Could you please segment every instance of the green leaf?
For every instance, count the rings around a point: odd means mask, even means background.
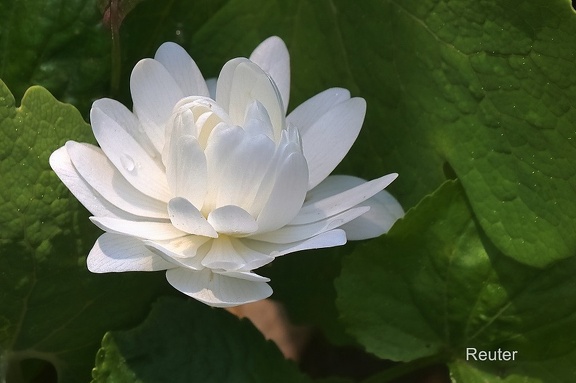
[[[0,76],[19,100],[29,86],[37,84],[44,86],[59,99],[73,104],[85,114],[94,98],[103,96],[107,88],[110,69],[110,37],[101,26],[100,21],[101,17],[96,6],[96,0],[24,0],[20,1],[0,0],[0,13],[2,20],[0,27]]]
[[[433,2],[403,2],[402,6],[391,5],[395,15],[393,35],[410,33],[412,37],[393,47],[394,61],[411,64],[396,66],[395,72],[401,86],[406,90],[402,102],[419,116],[414,134],[424,135],[451,166],[461,180],[480,223],[492,241],[506,254],[524,263],[541,266],[574,254],[576,239],[572,234],[576,228],[576,205],[573,198],[576,179],[576,150],[571,142],[576,113],[570,105],[576,94],[571,84],[576,80],[570,63],[576,51],[576,43],[568,37],[576,32],[576,17],[568,1],[538,1],[527,3],[509,0],[484,3],[461,1],[430,8]],[[410,144],[406,143],[395,149],[404,154]],[[403,137],[412,137],[408,131]]]
[[[108,382],[112,381],[152,383],[169,382],[218,382],[310,382],[311,380],[299,372],[293,362],[285,360],[274,344],[267,340],[246,320],[240,320],[224,310],[210,308],[198,302],[172,298],[165,298],[155,303],[147,319],[133,330],[108,332],[102,341],[102,347],[98,353],[93,374],[94,382]]]
[[[371,178],[393,171],[401,174],[390,189],[408,209],[446,180],[445,169],[452,169],[462,182],[479,222],[490,238],[503,253],[523,263],[540,266],[571,256],[576,248],[576,205],[573,192],[576,188],[576,149],[573,143],[576,112],[571,106],[576,96],[576,79],[572,66],[576,53],[576,16],[568,0],[539,0],[523,2],[517,0],[459,1],[416,0],[351,2],[343,0],[306,2],[281,2],[232,0],[224,5],[193,37],[189,50],[193,55],[198,51],[200,67],[216,68],[225,58],[245,54],[267,35],[278,34],[286,40],[292,56],[292,107],[328,87],[343,86],[367,100],[368,110],[363,131],[339,171]],[[237,30],[248,30],[241,36],[229,37]]]
[[[532,379],[536,382],[567,381],[576,374],[576,367],[567,361],[572,360],[576,351],[576,341],[564,335],[576,332],[576,282],[573,277],[576,257],[572,257],[542,270],[523,265],[500,253],[482,232],[472,213],[459,182],[448,181],[437,191],[414,208],[385,236],[357,247],[356,252],[344,258],[342,276],[337,280],[338,306],[350,331],[367,350],[382,358],[413,363],[421,367],[420,359],[428,359],[429,363],[451,362],[450,367],[459,371],[479,369],[495,376],[504,377],[514,374]],[[466,360],[466,348],[488,351],[501,350],[517,351],[516,360],[498,362]],[[461,382],[473,382],[473,374],[461,373]]]
[[[461,361],[456,361],[450,364],[451,377],[454,383],[483,383],[487,382],[496,383],[532,383],[555,382],[573,382],[576,378],[576,373],[573,368],[574,361],[576,358],[576,353],[573,352],[560,358],[554,357],[547,361],[519,363],[515,366],[501,365],[499,369],[491,368],[485,368],[480,364],[474,366]]]
[[[137,322],[145,315],[149,304],[168,285],[161,274],[147,274],[97,275],[89,273],[85,264],[86,256],[100,231],[89,222],[87,213],[57,178],[48,165],[48,156],[67,140],[91,141],[91,130],[74,107],[58,102],[42,87],[33,87],[27,91],[19,108],[15,108],[15,100],[5,85],[0,80],[0,173],[3,177],[0,194],[0,303],[0,381],[8,377],[11,382],[22,382],[28,359],[39,359],[49,362],[56,370],[60,382],[87,381],[99,341],[105,331]]]

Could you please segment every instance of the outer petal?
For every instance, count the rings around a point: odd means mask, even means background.
[[[399,203],[387,192],[383,190],[364,201],[357,201],[358,206],[365,206],[370,207],[370,210],[361,216],[342,226],[341,229],[345,230],[349,240],[358,240],[372,238],[379,236],[387,232],[397,219],[401,218],[405,214]],[[354,195],[358,196],[362,191],[379,181],[383,182],[390,181],[395,178],[395,174],[388,175],[368,182],[360,178],[340,175],[330,176],[310,192],[308,196],[310,198],[306,203],[302,211],[306,211],[310,207],[314,207],[325,208],[328,202],[337,202],[341,197],[343,203],[354,199]],[[303,214],[300,219],[306,218]],[[298,216],[293,222],[299,218]]]
[[[174,258],[192,258],[198,256],[203,256],[207,253],[207,249],[211,246],[207,242],[211,241],[212,238],[200,236],[189,235],[169,240],[159,241],[152,241],[146,240],[142,242],[147,246],[163,252]]]
[[[131,93],[134,105],[134,111],[142,124],[145,131],[158,152],[161,153],[164,145],[165,137],[164,133],[165,125],[172,113],[173,108],[179,100],[183,98],[184,94],[174,79],[165,67],[158,61],[151,59],[144,59],[137,63],[132,72],[130,80]]]
[[[132,214],[144,217],[161,218],[167,219],[166,203],[160,201],[152,198],[140,192],[129,183],[122,176],[104,154],[101,149],[93,145],[73,142],[73,141],[66,142],[66,148],[75,167],[86,181],[101,195],[108,201],[123,210]]]
[[[366,106],[364,99],[358,98],[353,98],[336,105],[306,129],[301,130],[303,151],[309,166],[310,174],[308,189],[312,189],[329,175],[345,156],[358,136],[365,116]]]
[[[397,174],[393,173],[368,182],[358,178],[347,176],[333,176],[326,178],[323,182],[313,189],[307,194],[306,201],[302,208],[296,217],[292,220],[290,224],[303,224],[317,221],[332,216],[357,205],[371,197],[382,190],[397,178]]]
[[[252,272],[246,271],[226,271],[214,270],[213,272],[220,275],[237,278],[240,279],[244,279],[249,281],[260,282],[269,282],[270,280],[269,278],[263,277]]]
[[[129,219],[135,219],[136,217],[118,208],[109,202],[91,187],[81,176],[72,163],[65,147],[61,147],[52,153],[49,160],[50,165],[57,175],[65,185],[87,210],[88,209],[94,216]]]
[[[179,86],[185,96],[204,96],[209,97],[209,92],[205,81],[198,67],[194,61],[182,47],[177,44],[170,42],[166,42],[159,47],[155,55],[155,60],[159,61],[168,71]]]
[[[171,263],[179,267],[194,270],[201,270],[205,267],[200,263],[205,254],[205,250],[209,248],[209,246],[200,246],[196,247],[194,243],[194,248],[189,250],[189,253],[193,252],[197,254],[187,257],[181,257],[179,253],[175,253],[169,241],[143,241],[147,249],[148,249],[162,258],[166,261]]]
[[[282,39],[276,36],[272,36],[262,42],[252,53],[249,59],[255,63],[272,77],[279,91],[283,101],[284,111],[286,112],[288,106],[290,91],[290,59],[288,50]]]
[[[272,293],[272,289],[264,282],[253,281],[231,277],[214,273],[208,269],[204,269],[200,271],[194,271],[183,269],[172,269],[167,271],[167,279],[170,284],[177,289],[187,295],[202,302],[215,307],[229,307],[260,300],[269,297]]]
[[[137,271],[149,271],[164,270],[176,267],[176,265],[166,261],[146,248],[141,241],[135,238],[111,233],[104,233],[98,239],[89,254],[87,260],[88,269],[92,272],[97,273],[114,272]]]
[[[160,159],[154,146],[148,137],[142,125],[136,116],[131,111],[118,101],[112,99],[105,98],[96,100],[91,107],[102,111],[110,118],[116,122],[120,126],[146,151],[151,158],[160,164]]]
[[[94,134],[105,154],[128,182],[143,193],[153,198],[163,201],[167,201],[170,195],[163,166],[149,155],[145,149],[115,120],[113,115],[109,115],[107,110],[101,110],[96,103],[91,110],[90,117]]]
[[[287,116],[286,120],[289,125],[295,126],[303,133],[308,129],[321,117],[337,105],[345,101],[350,99],[350,94],[348,90],[343,88],[330,88],[318,94],[307,100],[298,106]]]
[[[365,101],[360,98],[351,99],[348,90],[340,88],[331,88],[317,95],[306,101],[295,109],[286,119],[288,124],[297,127],[301,134],[303,148],[310,170],[309,191],[331,173],[347,153],[359,134],[364,118],[366,106]]]
[[[274,133],[275,141],[279,143],[281,131],[285,128],[285,114],[282,99],[275,85],[264,71],[257,65],[247,59],[237,58],[227,62],[224,66],[220,74],[217,85],[216,96],[217,104],[227,110],[232,122],[237,125],[242,125],[244,122],[246,110],[254,101],[258,101],[265,107],[274,128]]]
[[[319,234],[335,229],[367,212],[370,207],[355,207],[339,214],[320,221],[302,225],[288,225],[274,231],[261,234],[257,234],[250,237],[257,240],[278,244],[288,244],[294,242],[302,241],[313,237]]]
[[[103,230],[110,232],[132,236],[143,239],[158,240],[165,240],[177,238],[187,234],[174,227],[171,223],[157,222],[148,222],[132,221],[112,218],[96,217],[90,217],[91,221]]]
[[[346,231],[346,235],[349,240],[360,240],[374,238],[388,232],[395,222],[404,216],[404,212],[401,206],[391,194],[384,190],[367,200],[361,205],[370,206],[370,210],[366,213],[352,221],[340,227]]]
[[[346,233],[340,229],[335,229],[321,233],[311,238],[285,244],[272,243],[245,238],[239,240],[247,247],[263,254],[267,254],[272,257],[276,257],[299,251],[311,249],[325,248],[343,245],[347,242]]]

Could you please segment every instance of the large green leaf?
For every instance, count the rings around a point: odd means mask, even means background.
[[[492,241],[506,254],[528,264],[541,266],[574,253],[576,238],[569,234],[576,230],[576,207],[571,203],[576,169],[572,126],[576,119],[570,103],[574,98],[572,66],[576,44],[570,37],[576,32],[575,17],[568,0],[538,0],[528,3],[515,0],[475,2],[471,0],[433,1],[366,1],[359,5],[345,0],[308,2],[272,2],[261,0],[200,1],[191,6],[188,2],[143,2],[130,14],[122,28],[124,54],[123,101],[129,105],[127,80],[134,61],[151,54],[163,40],[174,40],[186,46],[208,76],[215,76],[226,58],[247,54],[266,36],[277,33],[287,41],[293,57],[293,106],[329,86],[344,86],[368,100],[368,114],[364,130],[341,170],[371,178],[385,172],[398,171],[402,177],[390,188],[408,208],[444,181],[443,166],[446,162],[461,179],[480,222]],[[97,24],[100,17],[93,1],[70,3],[61,8],[58,1],[41,2],[29,0],[24,2],[0,1],[1,14],[10,15],[0,30],[3,50],[0,54],[0,75],[21,94],[30,83],[40,83],[52,90],[59,98],[76,103],[84,113],[91,99],[105,93],[109,55],[109,35]]]
[[[0,24],[0,76],[11,89],[19,100],[29,86],[38,84],[47,88],[60,100],[74,104],[83,114],[87,113],[90,104],[94,98],[102,96],[106,91],[110,74],[110,38],[100,23],[101,15],[96,6],[96,0],[0,0],[0,13],[2,20]]]
[[[573,191],[576,187],[576,151],[573,141],[576,112],[571,106],[576,94],[573,66],[576,50],[576,18],[568,0],[502,1],[438,0],[364,1],[360,3],[346,1],[282,2],[232,0],[225,4],[193,37],[190,51],[200,53],[200,64],[212,68],[225,57],[244,55],[268,34],[278,34],[286,40],[291,52],[293,68],[293,106],[327,87],[343,85],[368,101],[367,119],[360,137],[340,170],[370,178],[395,170],[401,176],[390,188],[406,207],[412,206],[443,182],[445,168],[451,168],[461,180],[480,223],[493,242],[506,254],[524,263],[541,266],[573,254],[576,247],[576,208]],[[231,38],[232,31],[245,30],[249,23],[249,33]],[[209,60],[203,56],[204,52],[213,52]]]
[[[472,382],[477,370],[494,377],[516,376],[536,382],[568,381],[575,376],[576,340],[564,335],[576,332],[576,280],[572,277],[576,264],[575,256],[541,270],[523,265],[500,253],[485,236],[474,218],[459,182],[449,181],[419,204],[384,237],[357,247],[356,251],[345,258],[341,277],[337,281],[338,305],[351,333],[371,352],[382,358],[413,363],[421,367],[421,359],[432,363],[449,362],[458,382]],[[501,350],[518,351],[514,361],[476,361],[466,357],[466,348],[488,351]]]
[[[163,299],[155,303],[147,319],[139,326],[131,330],[106,333],[96,360],[96,366],[93,372],[93,382],[127,382],[155,383],[202,382],[206,383],[245,382],[311,382],[309,378],[300,373],[293,362],[285,360],[280,352],[270,341],[266,341],[260,333],[246,320],[240,320],[224,310],[210,308],[198,302],[172,298]]]
[[[15,100],[5,85],[0,80],[0,173],[3,179],[0,194],[0,316],[0,381],[8,375],[11,382],[21,382],[26,372],[21,369],[28,359],[40,359],[51,363],[56,370],[60,382],[86,381],[100,340],[105,331],[137,322],[146,314],[149,303],[168,285],[161,274],[94,275],[88,272],[85,263],[86,256],[99,232],[88,220],[88,214],[70,194],[49,167],[48,156],[68,139],[91,141],[91,130],[74,107],[57,102],[44,88],[32,87],[25,95],[19,108],[15,108]]]
[[[130,107],[128,74],[136,60],[151,55],[164,40],[174,40],[185,46],[207,76],[215,76],[227,58],[247,55],[264,38],[275,33],[285,39],[291,52],[293,72],[291,108],[328,87],[343,86],[369,102],[366,122],[357,143],[337,171],[372,178],[395,170],[401,177],[389,188],[407,209],[417,204],[422,197],[436,189],[449,176],[459,177],[474,215],[483,243],[495,243],[484,250],[490,259],[503,254],[528,265],[544,266],[575,254],[576,204],[576,156],[573,141],[575,116],[572,106],[576,90],[572,65],[576,48],[576,18],[568,0],[483,0],[368,0],[360,2],[329,0],[288,2],[253,0],[142,1],[126,18],[122,27],[123,71],[121,100]],[[20,97],[30,84],[43,84],[62,100],[73,102],[85,115],[91,100],[108,92],[109,62],[109,33],[100,27],[95,1],[0,1],[0,74]],[[13,205],[0,208],[2,223],[2,254],[13,254],[8,268],[19,272],[0,275],[17,297],[20,286],[12,275],[29,275],[36,265],[37,253],[48,259],[74,253],[66,262],[80,265],[96,233],[62,187],[54,199],[38,197],[55,195],[40,186],[50,172],[44,168],[35,175],[19,175],[37,190],[28,208],[29,193],[9,192]],[[300,320],[325,325],[328,331],[339,332],[331,302],[334,292],[330,284],[339,267],[340,253],[308,253],[278,261],[271,269],[274,288]],[[34,132],[20,137],[14,124],[4,131],[12,141],[22,140],[24,145],[3,157],[3,180],[15,172]],[[14,336],[10,325],[17,310],[8,305],[0,311],[6,318],[7,339]],[[42,158],[67,139],[90,140],[65,131]],[[464,364],[459,373],[473,375],[476,367]],[[42,200],[50,204],[52,211],[34,210]],[[57,265],[53,273],[66,274],[69,266]],[[59,295],[65,288],[52,286],[48,291]],[[18,231],[14,226],[3,223],[13,219],[21,225]],[[538,271],[518,265],[521,269],[539,276]],[[26,206],[28,219],[17,215]],[[375,244],[362,249],[379,252]],[[54,177],[47,184],[58,185]],[[0,113],[13,113],[9,107]]]

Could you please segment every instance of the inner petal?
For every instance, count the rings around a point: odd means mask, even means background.
[[[184,198],[177,197],[170,200],[168,204],[168,212],[173,226],[187,233],[214,238],[218,238],[218,234],[194,205]]]
[[[166,177],[171,190],[174,196],[186,198],[190,203],[201,208],[204,201],[207,189],[207,169],[206,158],[196,138],[190,135],[185,135],[176,140],[171,140],[171,149],[167,158],[166,169]]]
[[[247,59],[242,58],[238,58],[229,61],[225,64],[220,74],[217,85],[216,96],[216,100],[228,113],[233,123],[239,125],[243,123],[247,107],[255,101],[261,102],[269,114],[274,130],[275,141],[279,142],[281,132],[285,127],[285,117],[283,101],[276,86],[271,78],[257,65]]]
[[[222,125],[214,129],[209,139],[205,152],[208,170],[208,189],[202,210],[205,215],[216,208],[228,205],[239,206],[251,214],[257,214],[253,207],[257,193],[275,152],[275,144],[265,135],[252,136],[239,127]]]
[[[166,138],[167,142],[174,139],[178,139],[182,135],[192,135],[197,138],[202,148],[205,149],[208,138],[215,127],[223,122],[231,126],[231,122],[225,110],[220,107],[214,100],[206,97],[187,97],[180,100],[174,108],[174,112],[171,119],[166,128]],[[163,153],[164,158],[167,153]]]
[[[212,269],[233,270],[237,270],[243,267],[247,263],[244,259],[234,248],[229,237],[225,236],[221,236],[216,240],[212,240],[212,245],[206,256],[202,259],[201,264],[206,267]]]
[[[238,236],[246,235],[257,231],[258,225],[255,219],[246,211],[238,206],[231,205],[227,205],[217,208],[209,213],[207,220],[217,232],[229,235]]]

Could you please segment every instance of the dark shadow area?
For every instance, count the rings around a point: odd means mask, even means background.
[[[6,383],[57,383],[58,381],[57,372],[54,366],[49,362],[45,360],[33,358],[28,358],[10,364],[8,370]]]
[[[333,346],[317,331],[312,337],[302,355],[300,362],[300,368],[310,376],[316,379],[335,377],[347,378],[357,382],[361,382],[376,374],[402,364],[380,359],[356,346]],[[444,365],[434,365],[414,372],[393,381],[393,383],[450,383],[448,368]]]

